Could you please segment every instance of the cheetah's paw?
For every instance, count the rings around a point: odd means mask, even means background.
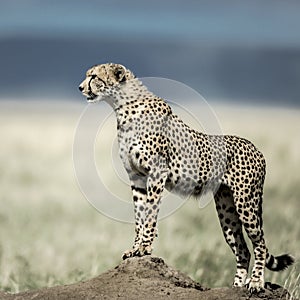
[[[245,285],[248,289],[251,294],[262,292],[264,291],[264,281],[261,279],[252,278],[248,278],[246,281]]]
[[[126,251],[123,253],[122,258],[124,260],[128,258],[137,256],[140,257],[147,255],[151,255],[152,250],[150,246],[145,246],[147,247],[141,246],[137,247],[139,248],[134,248]]]

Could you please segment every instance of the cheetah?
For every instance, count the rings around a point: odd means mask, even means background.
[[[285,254],[275,257],[268,252],[264,238],[262,214],[263,187],[266,169],[265,159],[260,151],[249,141],[243,138],[229,135],[209,135],[193,130],[176,116],[166,101],[150,92],[143,84],[130,70],[119,64],[109,63],[94,66],[87,71],[86,77],[80,85],[79,89],[90,104],[104,100],[112,107],[116,115],[119,149],[119,153],[130,180],[133,199],[135,219],[135,237],[132,249],[126,251],[123,255],[123,259],[151,254],[153,241],[157,234],[157,222],[162,193],[164,189],[187,196],[192,195],[199,196],[204,188],[211,186],[216,187],[214,195],[215,204],[222,230],[226,241],[230,247],[236,258],[236,272],[233,282],[233,287],[241,287],[246,285],[251,292],[257,292],[264,289],[264,271],[265,267],[273,271],[280,271],[285,269],[294,262],[294,258],[289,254]],[[247,280],[250,257],[250,253],[243,236],[243,227],[253,245],[254,263],[251,275]]]

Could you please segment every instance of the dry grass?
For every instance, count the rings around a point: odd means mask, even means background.
[[[75,179],[72,160],[72,145],[74,132],[78,118],[84,106],[72,103],[41,104],[1,102],[0,107],[0,134],[1,140],[0,163],[1,200],[0,221],[0,289],[13,292],[71,282],[92,277],[114,266],[119,262],[122,251],[130,247],[133,236],[133,225],[114,221],[98,213],[82,196]],[[264,153],[268,163],[268,171],[265,189],[264,216],[264,224],[267,244],[271,252],[275,254],[289,252],[299,258],[300,240],[300,230],[298,223],[300,188],[299,157],[300,141],[299,137],[300,121],[300,111],[292,110],[257,108],[237,108],[216,106],[215,109],[224,132],[244,136],[254,142]],[[165,257],[166,262],[186,272],[204,285],[213,286],[230,285],[234,272],[234,258],[221,233],[213,203],[202,209],[198,208],[197,202],[191,200],[169,217],[161,221],[159,226],[160,234],[155,244],[154,254]],[[278,273],[266,272],[266,280],[285,285],[299,297],[299,270],[296,265],[293,269]],[[104,113],[98,118],[103,118],[110,110],[103,104]]]

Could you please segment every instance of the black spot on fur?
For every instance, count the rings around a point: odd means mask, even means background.
[[[138,192],[139,192],[144,195],[147,195],[147,193],[146,189],[132,186],[131,188]]]

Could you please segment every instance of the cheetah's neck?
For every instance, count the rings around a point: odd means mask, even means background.
[[[141,108],[147,103],[152,102],[155,98],[157,99],[158,97],[148,90],[148,89],[139,79],[133,79],[127,82],[120,85],[112,92],[110,96],[105,98],[105,101],[113,108],[116,113],[121,110],[128,108],[131,108],[137,105]]]
[[[120,85],[111,93],[110,97],[105,98],[105,101],[113,108],[117,118],[118,128],[123,127],[129,126],[133,119],[131,118],[139,116],[148,112],[150,107],[152,112],[156,111],[154,110],[155,106],[157,106],[159,102],[164,102],[168,106],[164,101],[164,100],[158,97],[150,91],[148,89],[141,81],[136,78]]]
[[[132,122],[140,122],[141,118],[147,115],[151,114],[156,117],[162,117],[168,115],[172,113],[171,107],[161,98],[157,96],[147,89],[139,79],[134,79],[124,83],[116,88],[111,92],[110,96],[104,99],[114,110],[117,119],[118,129],[122,128],[126,131],[126,128],[131,128]]]

